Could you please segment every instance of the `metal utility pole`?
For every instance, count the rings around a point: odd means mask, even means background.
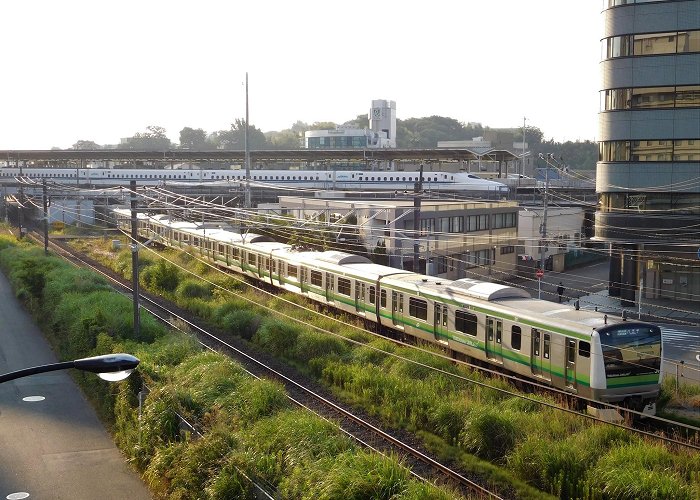
[[[138,229],[137,210],[136,181],[132,180],[130,183],[131,197],[130,201],[131,213],[131,235],[132,265],[132,279],[133,301],[134,331],[135,337],[138,338],[140,334],[139,288],[138,257]]]
[[[245,191],[245,208],[250,210],[251,206],[250,179],[250,162],[249,139],[249,110],[248,87],[248,73],[246,72],[245,86],[246,106],[244,141],[244,146],[245,150],[244,159],[246,176]]]
[[[22,166],[24,162],[20,163],[18,161],[19,171],[19,198],[18,215],[19,235],[19,239],[23,238],[24,232],[23,222],[24,212],[24,200],[23,177]]]
[[[524,117],[523,120],[522,146],[521,170],[520,174],[524,176],[524,167],[525,159],[526,147],[525,143],[526,131],[526,117]],[[520,176],[518,178],[520,181]]]
[[[43,179],[42,186],[43,217],[44,246],[45,254],[48,255],[48,201],[47,190],[46,179]]]
[[[545,248],[547,233],[547,217],[548,197],[549,165],[548,158],[552,156],[549,153],[546,158],[540,153],[540,158],[544,159],[546,164],[545,177],[545,183],[543,207],[543,217],[540,229],[541,238],[540,243],[540,266],[543,271],[545,267]],[[541,290],[538,290],[538,298],[541,298]]]
[[[420,226],[421,199],[423,176],[423,165],[421,162],[418,181],[414,185],[414,216],[413,223],[414,229],[413,266],[413,272],[418,273],[419,272],[419,248]],[[426,263],[426,275],[427,273],[427,261]]]

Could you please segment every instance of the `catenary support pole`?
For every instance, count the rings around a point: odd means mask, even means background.
[[[421,202],[423,175],[423,164],[421,163],[418,179],[414,186],[414,211],[413,215],[414,235],[413,258],[413,273],[420,273],[419,262],[419,250],[420,224]],[[428,271],[427,266],[427,260],[426,263],[426,275]]]
[[[48,201],[47,190],[46,179],[43,179],[42,186],[42,193],[43,215],[43,222],[44,242],[44,246],[45,254],[48,255]]]
[[[139,338],[140,332],[139,290],[138,255],[138,229],[137,210],[136,181],[132,180],[130,183],[131,197],[130,201],[131,211],[131,233],[132,265],[132,279],[133,301],[134,329],[135,338]]]

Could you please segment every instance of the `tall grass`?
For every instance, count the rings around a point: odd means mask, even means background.
[[[660,498],[664,495],[698,495],[697,460],[680,452],[666,450],[671,460],[662,460],[654,446],[623,431],[590,424],[588,419],[542,407],[535,401],[511,396],[501,390],[514,391],[506,381],[478,374],[427,353],[403,347],[352,329],[328,316],[319,317],[310,311],[298,311],[288,302],[313,307],[297,296],[288,294],[270,299],[259,293],[247,291],[236,281],[236,293],[247,299],[229,297],[218,289],[210,297],[187,297],[187,303],[206,317],[231,332],[250,339],[268,351],[286,359],[320,379],[346,399],[385,419],[389,424],[417,431],[431,441],[433,447],[455,447],[454,455],[466,468],[511,484],[521,497],[538,496],[519,483],[517,477],[547,493],[566,498]],[[207,413],[204,405],[194,413],[214,420],[225,414],[242,430],[241,447],[224,459],[224,467],[230,474],[216,477],[206,487],[208,491],[222,493],[229,487],[248,496],[250,489],[239,490],[243,470],[278,486],[290,496],[324,496],[344,491],[350,497],[357,491],[362,495],[391,491],[402,481],[390,475],[385,487],[373,491],[349,470],[361,458],[340,459],[349,469],[345,476],[335,469],[333,459],[319,455],[308,469],[311,458],[286,451],[286,442],[272,430],[277,425],[289,427],[289,421],[280,422],[289,411],[273,404],[271,412],[256,411],[242,419],[243,408],[226,399],[213,401],[215,410]],[[270,310],[289,314],[339,335],[367,343],[363,346],[355,346],[286,319],[273,317]],[[277,439],[276,446],[255,448],[250,439],[269,441],[253,430],[263,428]],[[195,393],[183,399],[185,409],[207,399]],[[507,467],[495,475],[493,467],[477,460],[474,456]],[[623,451],[632,448],[638,458],[646,455],[655,459],[633,461]],[[641,485],[626,486],[635,469]],[[309,478],[329,481],[326,486],[315,488]],[[183,385],[175,394],[179,397],[188,388]],[[395,495],[411,495],[407,488]],[[243,424],[261,416],[250,427]]]

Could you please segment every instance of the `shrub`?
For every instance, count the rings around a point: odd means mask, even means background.
[[[301,331],[298,335],[296,344],[294,345],[293,354],[295,360],[306,364],[315,358],[324,358],[329,357],[335,359],[343,359],[347,354],[349,349],[345,341],[330,334],[316,331]]]
[[[629,444],[612,448],[595,465],[589,473],[588,480],[589,487],[594,493],[593,498],[646,499],[688,499],[693,498],[693,491],[685,482],[678,472],[674,470],[676,457],[662,446],[636,441]]]
[[[171,293],[175,291],[179,284],[180,280],[180,269],[174,265],[169,263],[162,258],[154,265],[149,265],[140,272],[140,279],[144,286],[156,291]]]
[[[292,354],[298,338],[301,327],[294,323],[279,319],[273,319],[263,322],[254,336],[253,341],[270,352],[277,355],[288,357]]]
[[[245,339],[250,340],[258,330],[261,320],[260,316],[256,313],[248,309],[242,309],[230,312],[221,318],[218,323],[221,328]]]
[[[177,296],[184,298],[196,298],[209,299],[212,295],[211,285],[202,281],[193,279],[188,279],[182,281],[177,287],[175,292]]]
[[[505,412],[498,408],[488,405],[484,405],[472,409],[459,435],[459,443],[465,449],[485,459],[493,461],[501,461],[514,448],[521,431],[518,427],[515,414],[509,412]]]

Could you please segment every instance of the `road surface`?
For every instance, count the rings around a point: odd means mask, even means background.
[[[116,499],[151,499],[150,493],[137,474],[130,469],[108,433],[83,395],[66,371],[58,371],[47,374],[35,375],[0,384],[0,499],[69,499],[73,500]],[[18,303],[5,276],[0,272],[0,374],[58,361],[40,332]]]

